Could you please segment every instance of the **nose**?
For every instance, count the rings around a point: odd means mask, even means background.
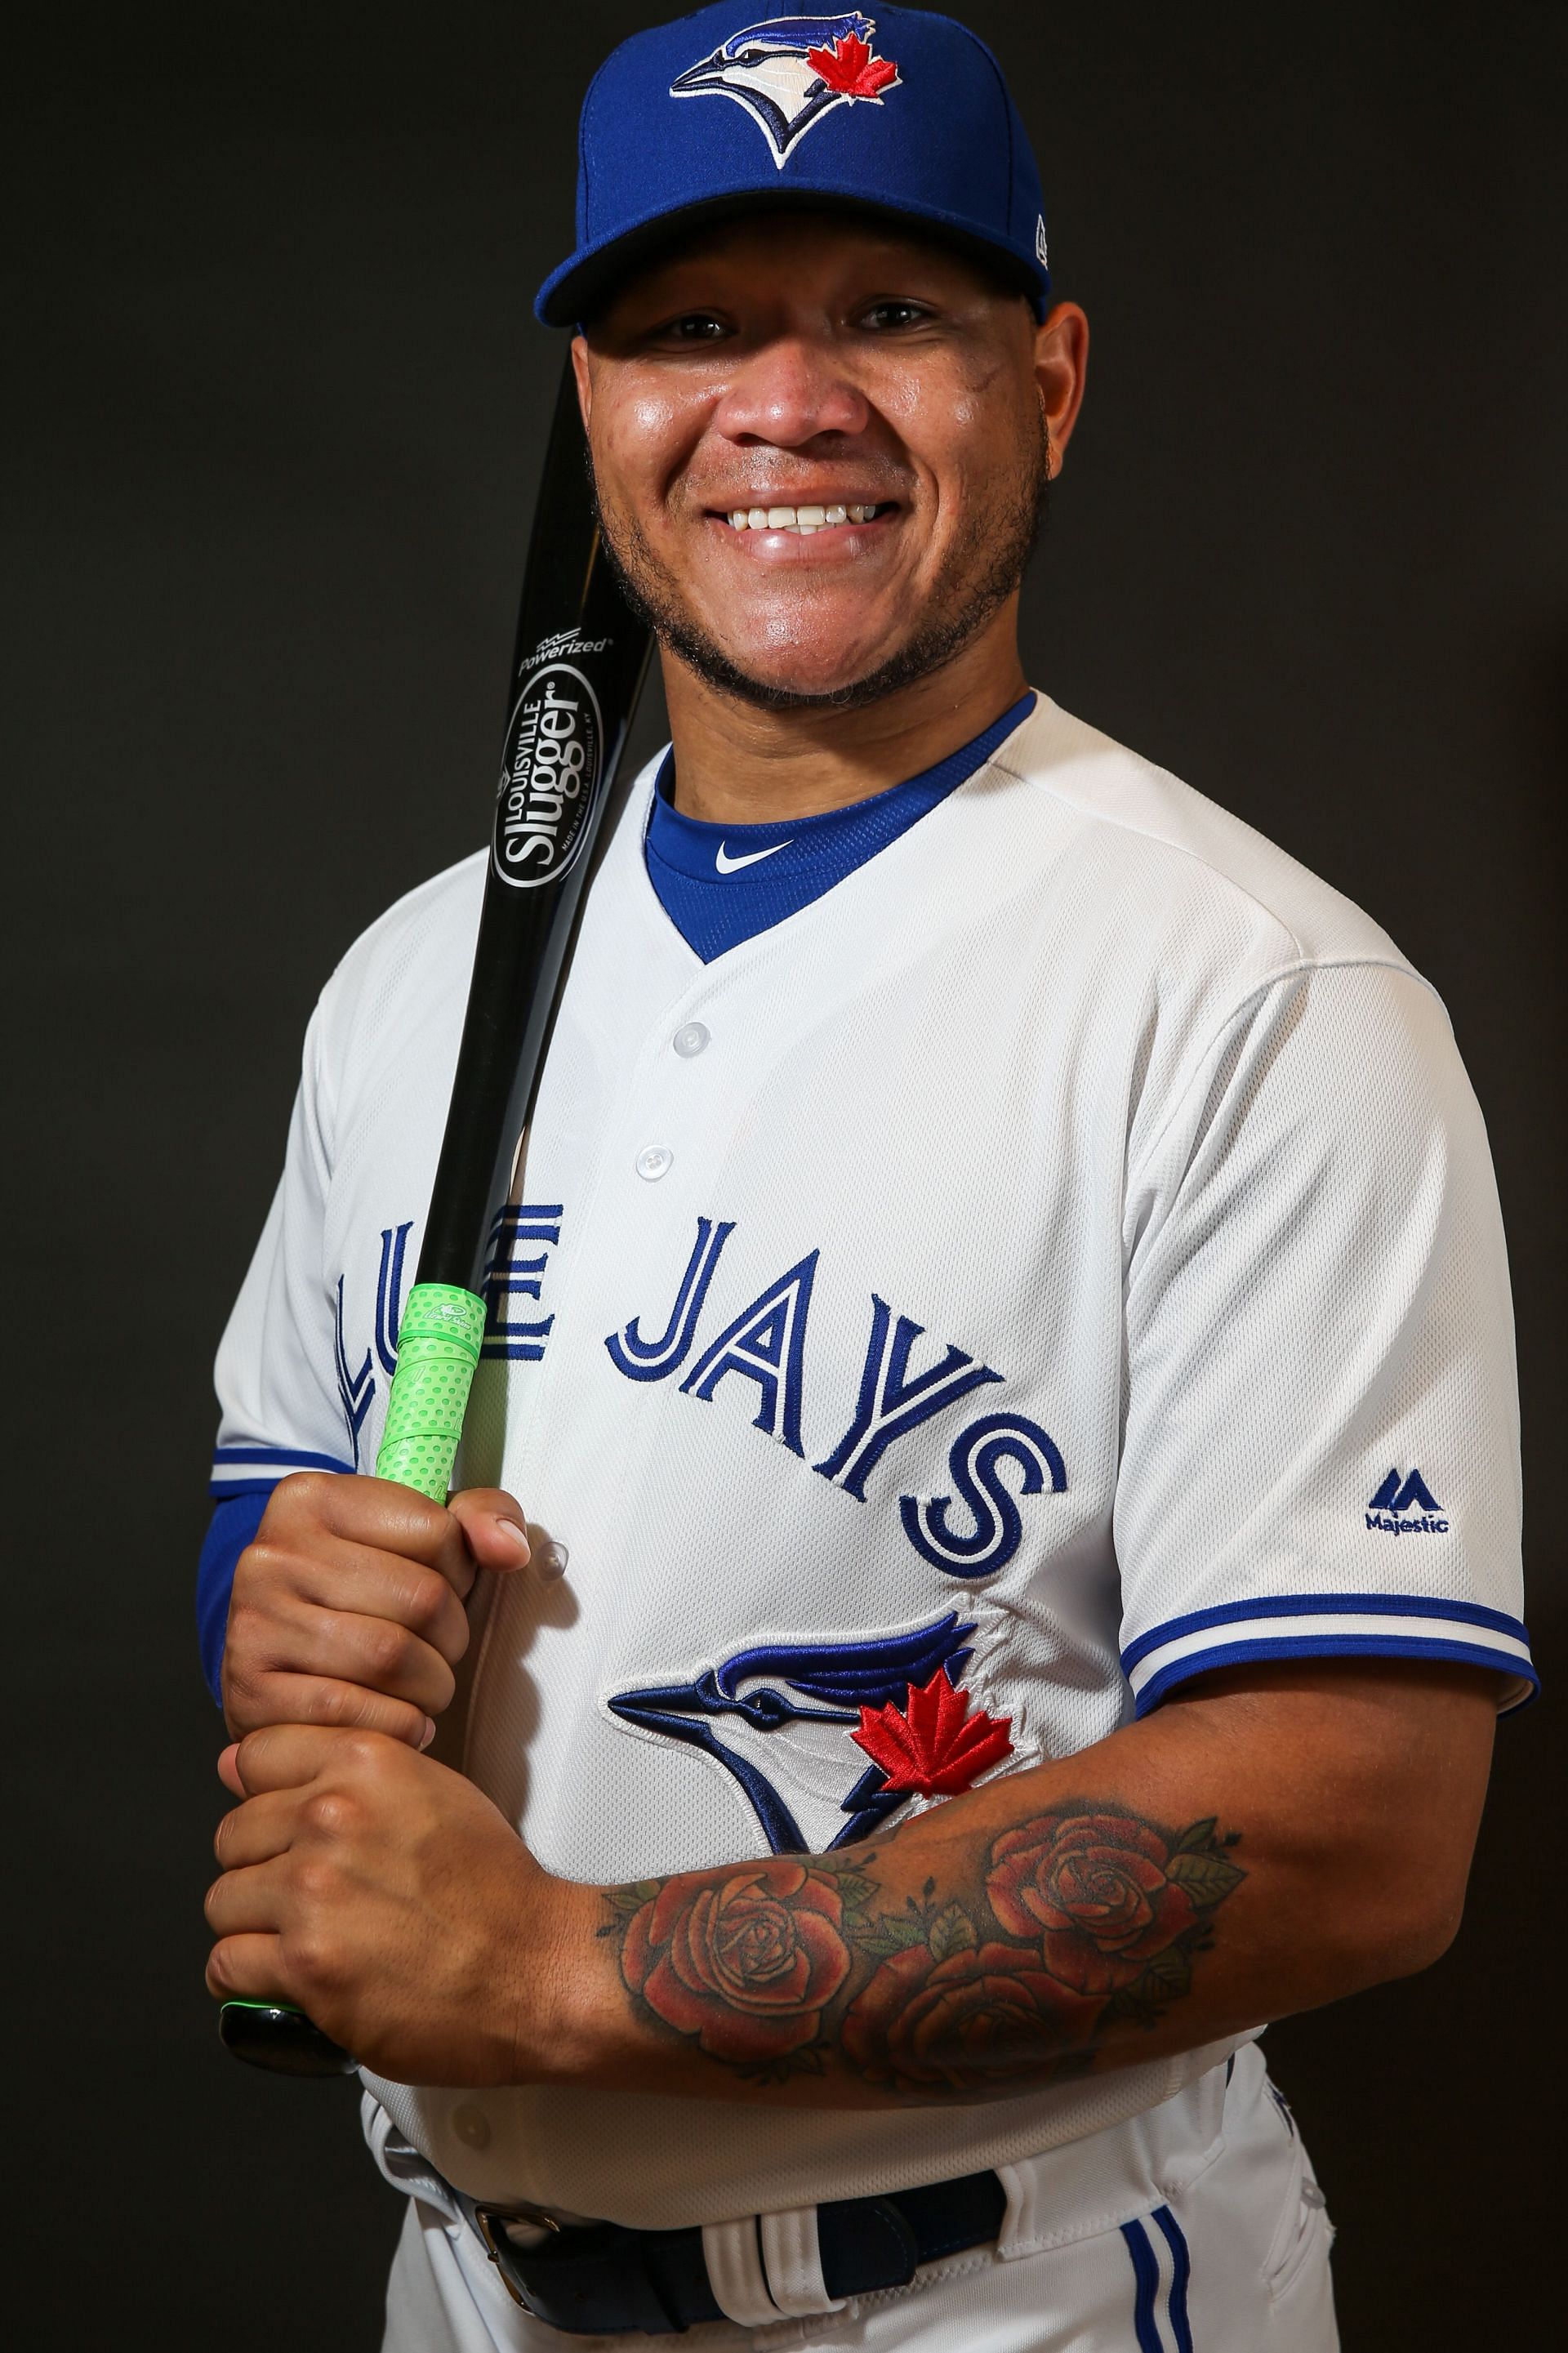
[[[838,355],[829,347],[803,335],[774,339],[748,355],[733,375],[712,418],[716,428],[736,443],[796,448],[827,433],[856,435],[865,430],[871,413],[867,399],[847,375]]]

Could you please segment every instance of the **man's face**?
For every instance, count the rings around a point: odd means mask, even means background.
[[[756,216],[671,249],[621,290],[575,348],[601,511],[612,551],[666,643],[711,681],[761,704],[858,703],[938,667],[968,642],[1016,589],[1038,525],[1047,465],[1032,311],[940,246],[840,216],[790,212]]]

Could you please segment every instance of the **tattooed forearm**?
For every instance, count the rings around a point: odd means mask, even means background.
[[[915,1895],[898,1867],[899,1841],[638,1883],[607,1892],[611,1917],[598,1934],[617,1938],[622,1983],[643,2013],[755,2082],[840,2070],[878,2089],[924,2098],[1000,2091],[1089,2069],[1111,2042],[1155,2025],[1191,1989],[1194,1959],[1212,1945],[1215,1913],[1246,1875],[1212,1816],[1174,1833],[1121,1810],[1074,1799],[970,1850],[955,1843],[954,1884],[928,1876]]]

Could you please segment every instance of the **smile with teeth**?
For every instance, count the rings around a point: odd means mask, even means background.
[[[732,510],[725,519],[735,531],[780,530],[808,536],[819,530],[847,523],[869,523],[882,510],[877,503],[829,504],[779,505]]]

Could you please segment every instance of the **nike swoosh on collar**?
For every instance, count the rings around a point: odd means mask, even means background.
[[[727,844],[721,841],[716,852],[716,864],[718,872],[727,875],[772,856],[791,844],[786,840],[752,852],[731,856],[727,852]]]

